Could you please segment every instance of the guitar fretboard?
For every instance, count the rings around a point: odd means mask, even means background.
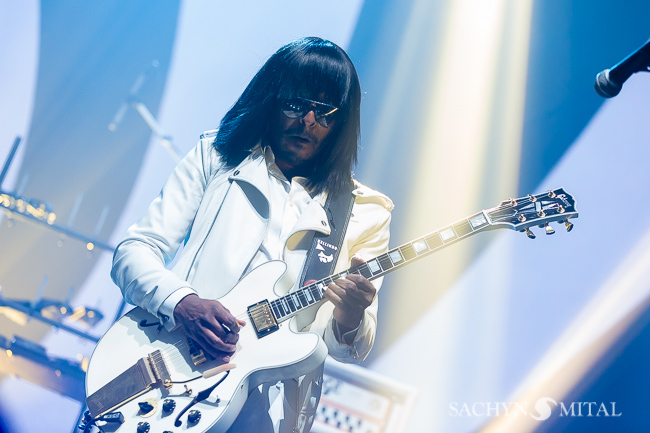
[[[482,211],[456,223],[395,248],[360,265],[322,279],[270,302],[275,318],[279,322],[289,319],[299,312],[322,301],[324,297],[324,292],[329,284],[350,274],[361,274],[369,280],[373,280],[402,267],[416,260],[478,232],[490,225],[486,211]]]

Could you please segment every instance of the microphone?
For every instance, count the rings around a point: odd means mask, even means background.
[[[622,88],[623,83],[633,74],[640,71],[647,71],[650,66],[650,40],[629,55],[610,69],[606,69],[597,74],[594,85],[596,92],[601,96],[605,98],[610,98],[618,95]]]

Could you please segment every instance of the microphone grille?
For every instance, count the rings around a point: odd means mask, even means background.
[[[622,88],[622,85],[615,82],[610,79],[609,74],[610,70],[607,69],[597,74],[594,84],[595,91],[602,97],[606,98],[610,98],[618,95]]]

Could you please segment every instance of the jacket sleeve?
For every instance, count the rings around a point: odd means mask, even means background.
[[[374,343],[377,323],[378,296],[376,296],[370,306],[365,310],[363,318],[358,328],[345,334],[345,340],[339,333],[333,318],[334,305],[329,302],[324,303],[319,309],[314,320],[309,329],[322,335],[331,356],[338,361],[350,363],[358,363],[363,361],[369,353]],[[390,209],[377,205],[380,209],[371,226],[364,232],[365,236],[352,245],[348,252],[346,262],[340,271],[349,268],[351,257],[356,255],[367,261],[388,251],[389,233],[389,227],[391,218]],[[383,278],[382,277],[371,282],[379,292]]]
[[[114,282],[121,290],[126,301],[141,307],[157,317],[170,329],[174,327],[173,308],[182,298],[195,292],[188,283],[166,268],[175,256],[179,248],[188,235],[212,170],[210,152],[214,151],[210,139],[202,139],[185,157],[176,167],[166,182],[160,194],[150,205],[144,216],[135,224],[129,228],[125,236],[115,250],[111,275]],[[165,302],[168,308],[161,308]]]

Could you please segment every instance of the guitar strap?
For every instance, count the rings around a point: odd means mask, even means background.
[[[332,274],[338,258],[339,254],[348,225],[354,202],[354,196],[352,193],[354,186],[351,179],[340,194],[332,195],[328,195],[324,208],[329,220],[331,230],[329,235],[317,231],[314,236],[304,264],[299,287],[303,287],[307,281],[314,280],[319,280]]]

